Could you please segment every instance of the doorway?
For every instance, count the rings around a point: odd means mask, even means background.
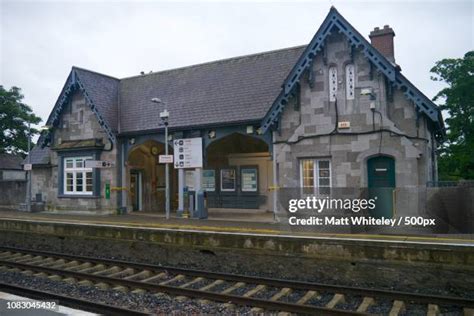
[[[142,174],[140,171],[133,170],[131,173],[130,188],[130,192],[132,203],[132,210],[135,211],[141,211],[142,209]]]
[[[394,203],[393,196],[395,185],[395,162],[392,157],[384,156],[377,156],[367,160],[369,199],[376,199],[375,208],[371,213],[372,216],[379,218],[383,217],[388,218],[392,218],[394,209],[393,204]]]

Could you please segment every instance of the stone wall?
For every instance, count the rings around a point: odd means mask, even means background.
[[[110,213],[116,211],[117,207],[117,202],[116,191],[111,191],[110,199],[105,199],[105,184],[109,183],[111,188],[118,186],[117,179],[117,168],[100,169],[100,196],[94,197],[71,197],[59,196],[59,180],[60,158],[55,150],[51,150],[51,166],[45,167],[37,167],[33,168],[33,179],[32,192],[33,196],[37,193],[42,193],[48,211],[89,211]],[[71,101],[63,110],[59,125],[54,131],[52,148],[59,145],[65,141],[92,139],[101,139],[106,145],[109,141],[105,132],[99,124],[96,116],[86,103],[84,98],[81,93],[77,93],[73,96]],[[117,149],[114,146],[110,151],[103,150],[100,154],[99,160],[117,161]],[[80,151],[77,156],[81,156]]]
[[[403,187],[425,185],[431,178],[431,137],[426,118],[421,116],[417,119],[414,105],[406,99],[402,92],[395,89],[391,90],[382,74],[372,67],[362,53],[356,49],[351,50],[350,46],[342,35],[336,34],[329,37],[323,53],[317,55],[311,69],[312,75],[307,72],[300,81],[300,106],[294,97],[286,108],[282,116],[280,133],[274,132],[275,143],[274,148],[277,161],[280,187],[300,187],[300,174],[299,159],[304,158],[330,158],[332,167],[332,187],[367,187],[367,158],[381,154],[391,156],[395,159],[396,187]],[[339,122],[344,121],[350,122],[350,128],[338,129],[336,134],[330,135],[336,128],[336,102],[329,102],[329,67],[337,67],[337,113]],[[351,63],[355,65],[355,93],[353,101],[346,98],[346,65]],[[381,113],[382,121],[379,114],[371,112],[370,105],[372,101],[368,95],[361,95],[361,89],[370,88],[376,96],[374,102],[376,111]],[[395,133],[409,135],[411,138],[396,136]],[[378,132],[380,128],[396,132]]]
[[[8,181],[0,180],[0,208],[17,209],[20,203],[25,203],[26,198],[27,182],[26,180],[20,180]]]

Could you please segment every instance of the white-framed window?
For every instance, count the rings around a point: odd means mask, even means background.
[[[93,195],[93,173],[92,168],[85,168],[85,160],[91,160],[93,157],[64,157],[64,194]]]
[[[355,71],[354,64],[347,64],[346,67],[346,96],[347,100],[353,100],[355,96]]]
[[[334,66],[333,66],[329,68],[329,101],[332,102],[336,101],[337,87],[337,68]]]
[[[300,184],[304,194],[319,194],[326,195],[330,193],[331,181],[331,163],[329,159],[315,159],[312,158],[308,159],[300,159]]]

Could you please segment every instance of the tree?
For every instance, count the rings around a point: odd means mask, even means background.
[[[438,61],[430,71],[436,75],[432,77],[432,80],[445,82],[448,86],[440,91],[433,99],[435,101],[440,100],[445,102],[439,107],[449,114],[445,121],[447,128],[447,139],[441,148],[439,159],[439,170],[440,180],[474,179],[474,50],[465,54],[463,58],[455,59],[445,59]]]
[[[21,89],[17,87],[13,87],[9,90],[4,89],[4,87],[0,84],[0,130],[3,130],[0,134],[0,153],[6,153],[24,154],[27,152],[28,136],[28,123],[35,124],[41,123],[41,118],[35,115],[30,107],[22,102],[23,96],[21,93]],[[38,133],[37,129],[31,128],[32,136]]]

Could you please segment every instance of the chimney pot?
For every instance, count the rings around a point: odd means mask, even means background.
[[[370,40],[372,45],[383,55],[389,60],[395,64],[394,51],[394,41],[395,33],[392,28],[388,25],[384,25],[383,30],[379,27],[375,27],[373,31],[369,35]]]

